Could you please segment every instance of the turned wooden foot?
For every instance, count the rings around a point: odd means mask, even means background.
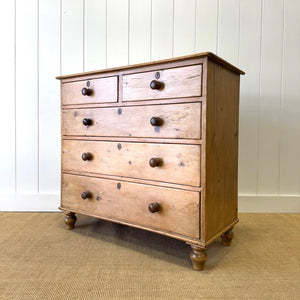
[[[204,269],[204,266],[207,259],[207,255],[205,249],[202,248],[196,245],[191,245],[192,249],[192,251],[190,255],[191,261],[192,259],[193,268],[194,270],[201,271]]]
[[[65,215],[65,223],[68,230],[74,229],[75,223],[77,219],[77,216],[76,218],[75,213],[71,212],[66,212]]]
[[[232,229],[229,230],[221,235],[222,243],[222,245],[226,246],[230,246],[234,235],[232,231]]]

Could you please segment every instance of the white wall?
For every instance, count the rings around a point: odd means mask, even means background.
[[[300,212],[300,49],[300,1],[296,0],[61,0],[22,0],[8,1],[0,0],[3,8],[0,12],[1,53],[0,58],[2,90],[0,99],[2,112],[1,116],[0,179],[0,210],[56,210],[59,204],[60,160],[60,140],[59,83],[54,76],[65,74],[149,61],[206,51],[211,51],[246,71],[241,80],[239,179],[240,211],[275,212]]]

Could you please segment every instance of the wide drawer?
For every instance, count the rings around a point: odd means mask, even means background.
[[[80,104],[98,103],[117,102],[118,98],[118,79],[116,75],[111,77],[99,78],[95,79],[63,83],[62,86],[62,99],[63,105]]]
[[[199,238],[200,200],[200,196],[199,192],[188,191],[127,182],[80,176],[67,174],[63,174],[62,179],[62,207],[68,209],[105,217],[118,219],[149,227],[168,231],[180,234],[194,238]],[[154,213],[149,212],[149,205],[156,202],[159,204],[158,211]]]
[[[168,138],[201,139],[201,103],[188,103],[186,104],[178,104],[158,105],[105,108],[79,109],[67,109],[63,110],[63,135],[76,136],[103,136],[126,137],[139,137]],[[150,120],[160,121],[159,126],[151,125]],[[84,125],[83,121],[89,121],[91,125]]]
[[[64,140],[62,144],[62,166],[64,171],[68,171],[86,172],[137,178],[196,186],[200,186],[200,145],[157,144],[149,143],[104,142],[100,141],[80,141]]]
[[[201,96],[201,88],[202,64],[198,65],[188,66],[161,70],[131,74],[129,75],[123,75],[123,101],[132,101],[156,99]]]

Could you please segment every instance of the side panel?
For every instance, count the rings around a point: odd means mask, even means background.
[[[206,122],[206,175],[205,198],[205,241],[207,241],[223,229],[237,220],[238,188],[238,125],[239,103],[239,75],[231,72],[220,65],[208,61],[208,80],[207,99]]]

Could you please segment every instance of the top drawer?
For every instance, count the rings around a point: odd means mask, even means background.
[[[133,101],[155,99],[201,96],[201,88],[202,64],[197,65],[152,71],[127,75],[123,75],[123,101]]]
[[[118,88],[118,79],[116,75],[111,77],[99,78],[95,79],[72,82],[62,83],[62,99],[63,105],[78,104],[101,103],[113,102],[117,102]]]

